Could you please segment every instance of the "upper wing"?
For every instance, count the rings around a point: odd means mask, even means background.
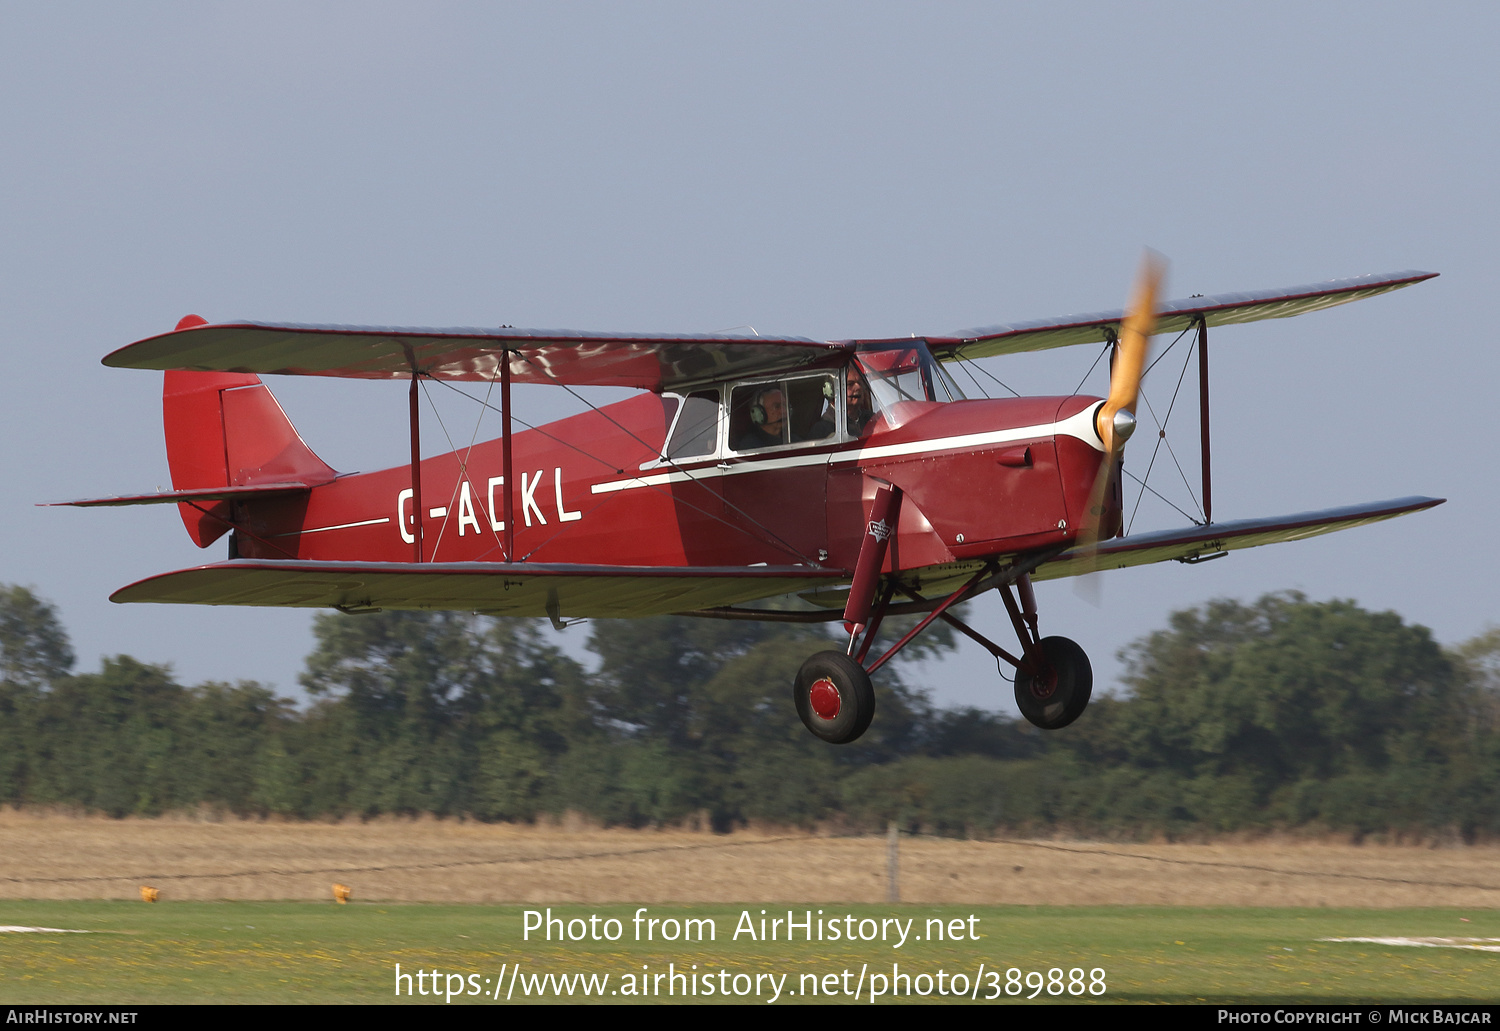
[[[779,372],[809,364],[846,352],[850,345],[801,338],[702,334],[698,335],[618,334],[516,329],[421,329],[242,322],[233,324],[195,326],[142,340],[111,353],[102,361],[105,366],[162,370],[221,371],[379,379],[408,378],[415,372],[438,379],[491,381],[499,378],[502,355],[509,352],[511,373],[516,382],[616,386],[661,390],[704,379]]]
[[[849,578],[849,572],[796,566],[716,567],[637,567],[528,563],[368,563],[291,560],[236,560],[158,575],[120,589],[111,596],[111,601],[261,606],[330,607],[347,610],[402,609],[474,611],[507,616],[627,617],[672,613],[732,604],[799,591]]]
[[[1291,288],[1195,297],[1162,303],[1154,332],[1158,334],[1181,332],[1202,316],[1212,326],[1288,317],[1380,294],[1435,277],[1437,273],[1408,271],[1383,275],[1374,275]],[[1117,330],[1124,313],[1121,309],[959,331],[947,337],[928,337],[928,342],[937,357],[944,360],[981,358],[996,355],[1048,349],[1076,344],[1101,343]]]
[[[1031,577],[1040,580],[1077,575],[1097,570],[1129,567],[1174,559],[1189,563],[1215,558],[1234,550],[1306,538],[1384,520],[1443,504],[1445,499],[1410,497],[1391,501],[1349,506],[1288,516],[1243,520],[1148,533],[1114,539],[1099,545],[1097,558],[1085,549],[1074,548],[1039,566]]]
[[[161,370],[220,371],[381,379],[406,378],[416,372],[439,379],[489,381],[498,378],[503,354],[510,353],[510,371],[516,382],[614,386],[664,390],[703,380],[780,372],[831,359],[852,349],[857,341],[827,342],[798,337],[769,337],[722,334],[621,334],[515,329],[429,329],[246,322],[195,326],[144,339],[109,354],[105,366]],[[1293,288],[1191,298],[1163,304],[1155,332],[1170,333],[1185,329],[1201,316],[1212,326],[1291,316],[1382,293],[1434,277],[1436,273],[1411,271]],[[1118,326],[1124,312],[1116,310],[962,331],[949,336],[925,338],[936,355],[944,360],[966,359],[1104,341]]]

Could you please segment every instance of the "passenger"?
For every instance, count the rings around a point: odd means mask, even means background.
[[[750,410],[752,426],[735,441],[734,450],[741,451],[770,447],[785,443],[784,434],[786,419],[785,398],[781,387],[772,385],[761,389],[755,396]]]

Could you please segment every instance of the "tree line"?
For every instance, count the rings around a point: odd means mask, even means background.
[[[542,624],[449,612],[320,615],[301,682],[312,701],[301,707],[254,682],[180,685],[166,668],[118,655],[81,674],[55,609],[25,587],[0,587],[0,803],[74,807],[115,816],[197,809],[304,819],[422,813],[487,820],[525,820],[576,810],[608,824],[640,826],[703,819],[721,831],[743,823],[882,825],[890,819],[944,833],[1037,832],[1207,834],[1278,827],[1324,828],[1352,833],[1459,834],[1469,840],[1500,833],[1500,629],[1445,651],[1424,628],[1346,601],[1314,602],[1294,593],[1270,594],[1251,604],[1222,600],[1173,614],[1168,625],[1129,646],[1121,692],[1096,698],[1074,726],[1048,734],[995,712],[937,707],[895,662],[882,671],[877,722],[860,742],[833,748],[807,734],[790,703],[789,684],[807,655],[837,645],[820,628],[671,617],[590,623],[591,671],[559,650]],[[952,637],[926,638],[927,657],[953,646]]]

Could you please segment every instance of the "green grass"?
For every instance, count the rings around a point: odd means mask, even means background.
[[[1318,942],[1333,936],[1452,936],[1500,938],[1500,914],[1487,911],[1423,910],[856,906],[824,905],[824,916],[914,919],[912,934],[922,934],[926,919],[977,916],[980,941],[855,942],[754,941],[731,938],[742,909],[784,918],[786,906],[651,906],[647,917],[712,917],[718,931],[716,942],[635,942],[631,922],[636,906],[553,906],[554,916],[619,918],[625,934],[619,941],[522,941],[522,907],[362,904],[0,901],[0,923],[89,929],[99,934],[0,934],[0,1003],[395,1002],[395,968],[476,976],[484,997],[456,996],[452,1003],[506,1004],[491,998],[495,977],[536,974],[609,974],[608,989],[619,990],[624,976],[678,972],[719,974],[786,975],[781,1002],[814,1001],[798,992],[804,975],[850,974],[850,992],[864,964],[867,976],[859,1004],[868,1005],[869,973],[937,974],[974,976],[978,968],[1004,970],[1105,969],[1107,990],[1101,1000],[1085,994],[1081,1002],[1382,1002],[1493,1001],[1500,993],[1500,952]],[[416,996],[398,1001],[445,1005],[443,996]],[[762,977],[760,1002],[769,999],[769,983]],[[517,981],[512,1003],[527,999]],[[986,973],[978,995],[993,991]],[[699,994],[697,1004],[723,1001]]]

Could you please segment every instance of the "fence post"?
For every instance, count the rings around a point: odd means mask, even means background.
[[[888,848],[888,884],[887,901],[895,903],[900,901],[899,880],[899,829],[896,821],[892,820],[888,822],[887,842]]]

